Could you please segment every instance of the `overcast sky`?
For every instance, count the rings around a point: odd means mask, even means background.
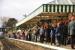
[[[0,17],[3,16],[9,17],[13,17],[19,20],[23,19],[24,17],[23,16],[25,13],[28,14],[30,13],[41,5],[41,4],[51,2],[53,0],[0,0]]]

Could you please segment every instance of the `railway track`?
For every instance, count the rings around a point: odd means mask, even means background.
[[[21,50],[23,49],[19,48],[6,40],[2,40],[3,46],[3,50]]]

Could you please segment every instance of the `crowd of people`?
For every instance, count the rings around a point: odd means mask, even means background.
[[[43,42],[50,43],[52,44],[50,45],[57,45],[58,46],[71,44],[71,47],[74,48],[75,40],[75,16],[71,14],[69,14],[68,18],[69,16],[69,19],[65,21],[66,20],[60,20],[60,21],[56,23],[53,23],[50,25],[49,26],[47,22],[45,22],[41,25],[40,26],[36,26],[30,29],[20,30],[16,31],[18,32],[13,32],[11,35],[9,32],[8,37],[17,39],[21,39],[29,41],[38,42],[45,43]]]

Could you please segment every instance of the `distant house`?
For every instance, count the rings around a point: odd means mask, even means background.
[[[2,36],[4,31],[5,31],[5,28],[0,28],[0,36]]]
[[[6,29],[2,26],[4,26],[4,22],[7,22],[9,18],[10,17],[0,17],[0,37],[2,35],[5,30]]]

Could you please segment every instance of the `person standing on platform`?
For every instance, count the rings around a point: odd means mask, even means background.
[[[69,17],[70,21],[68,25],[68,30],[69,36],[71,39],[70,38],[71,42],[71,48],[74,49],[75,49],[74,47],[75,43],[74,40],[75,42],[75,16],[73,15]]]
[[[45,33],[46,43],[49,43],[51,40],[50,36],[51,30],[51,28],[47,28],[46,30],[45,28]]]
[[[44,34],[46,43],[49,43],[50,41],[50,34],[51,30],[48,22],[44,22]]]
[[[58,46],[61,46],[62,42],[62,38],[60,37],[62,37],[61,33],[61,29],[60,22],[57,23],[56,34],[56,38]]]
[[[24,41],[25,39],[25,30],[22,31],[23,39]]]
[[[28,32],[29,31],[25,30],[25,40],[28,40]]]
[[[38,41],[39,37],[39,30],[41,29],[37,28],[35,35],[36,38],[35,39],[36,43]]]
[[[13,38],[15,38],[16,40],[17,37],[15,32],[11,33],[13,34]]]
[[[32,40],[34,43],[36,36],[35,37],[36,29],[32,29]]]
[[[39,31],[40,35],[40,42],[43,43],[44,41],[44,28],[45,27],[41,26]]]
[[[20,39],[20,32],[18,32],[16,33],[17,39]]]
[[[32,37],[32,32],[33,31],[29,30],[28,35],[28,41],[31,41]]]
[[[22,30],[19,35],[21,40],[23,40],[23,37]]]
[[[56,45],[55,39],[56,40],[55,38],[56,32],[56,25],[54,24],[52,24],[51,35],[51,46],[52,44]]]

